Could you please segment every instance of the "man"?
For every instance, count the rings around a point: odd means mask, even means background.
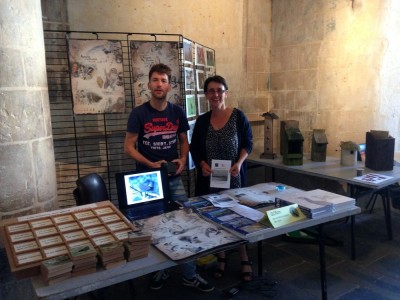
[[[124,147],[125,152],[137,161],[137,170],[145,170],[162,167],[162,163],[173,162],[176,166],[176,174],[169,176],[169,185],[171,198],[175,200],[186,200],[187,196],[180,175],[185,165],[189,150],[189,146],[187,138],[187,131],[189,128],[188,121],[182,108],[167,101],[167,95],[171,88],[171,69],[167,66],[163,64],[156,64],[150,70],[148,88],[151,94],[151,99],[147,102],[133,109],[128,120],[127,130]],[[183,285],[196,288],[207,293],[215,288],[197,274],[195,262],[189,262],[181,265],[183,276]],[[154,276],[150,288],[158,290],[162,287],[164,282],[169,276],[166,271],[159,271]],[[178,154],[178,141],[180,148],[180,157]]]

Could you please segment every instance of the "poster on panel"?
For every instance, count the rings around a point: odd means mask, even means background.
[[[215,58],[214,51],[211,49],[206,48],[206,63],[207,67],[215,67]]]
[[[205,48],[199,44],[196,43],[195,46],[195,53],[196,51],[195,58],[195,62],[196,66],[205,66],[206,62],[205,53]]]
[[[184,63],[187,64],[192,65],[193,63],[193,50],[192,42],[188,40],[184,39],[183,40],[183,53]]]
[[[149,100],[151,96],[147,86],[149,80],[148,76],[151,68],[154,64],[162,63],[170,67],[172,71],[171,82],[171,91],[168,93],[167,100],[172,103],[181,105],[180,94],[180,75],[178,42],[150,41],[130,41],[130,45],[132,60],[132,75],[134,87],[134,92],[135,106],[140,105]]]
[[[121,113],[125,111],[125,96],[124,87],[122,46],[120,41],[104,40],[83,40],[71,39],[69,42],[69,59],[70,65],[71,87],[75,114]]]
[[[195,95],[186,95],[186,114],[188,118],[196,116],[196,106]]]
[[[204,70],[196,70],[196,79],[197,87],[197,91],[203,91],[204,84],[206,77],[205,79],[205,74]]]

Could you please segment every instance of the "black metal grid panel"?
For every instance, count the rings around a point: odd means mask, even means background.
[[[123,153],[123,147],[127,121],[130,112],[134,106],[133,85],[131,69],[131,57],[129,45],[129,41],[133,40],[166,41],[179,41],[181,46],[183,39],[182,35],[159,34],[131,33],[101,32],[75,32],[46,30],[44,34],[48,86],[56,165],[58,201],[60,208],[74,206],[75,202],[72,192],[76,186],[75,181],[80,177],[90,173],[97,173],[102,176],[108,188],[110,199],[115,205],[117,201],[117,196],[115,184],[115,173],[128,170],[135,169],[135,164],[133,160]],[[123,58],[125,99],[126,113],[113,113],[74,115],[73,110],[73,103],[69,72],[68,53],[68,43],[69,38],[80,39],[101,39],[120,40],[123,48]],[[194,186],[194,171],[184,171],[183,178],[189,196],[193,196]],[[183,51],[179,51],[180,63],[180,71],[182,75],[180,80],[182,105],[185,109],[185,100],[184,76],[182,59]]]

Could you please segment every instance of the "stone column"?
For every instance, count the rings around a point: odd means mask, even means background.
[[[0,5],[0,18],[1,22],[0,41],[0,116],[1,120],[0,127],[0,219],[46,211],[57,208],[56,175],[47,83],[42,18],[40,0],[1,0]]]

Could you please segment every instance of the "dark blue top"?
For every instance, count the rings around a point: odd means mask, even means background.
[[[133,109],[129,117],[127,127],[127,132],[138,134],[138,139],[137,148],[139,152],[149,160],[153,162],[161,160],[171,161],[179,157],[178,154],[178,146],[179,142],[178,135],[183,132],[189,130],[189,127],[187,119],[183,110],[180,106],[167,102],[167,108],[163,111],[159,111],[150,106],[150,102],[145,102],[145,103]],[[138,163],[136,168],[139,170],[149,169],[148,168]]]

